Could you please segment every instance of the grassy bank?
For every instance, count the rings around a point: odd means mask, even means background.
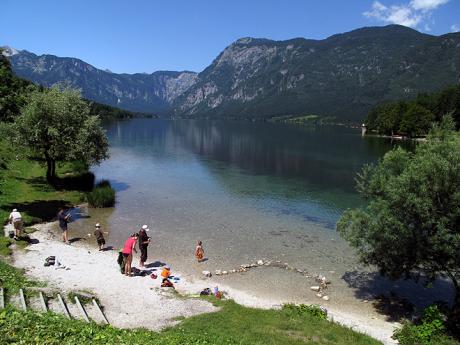
[[[230,301],[218,303],[223,309],[216,313],[193,317],[183,321],[180,325],[159,333],[142,329],[132,330],[124,330],[92,323],[88,324],[78,320],[69,320],[62,316],[51,313],[41,314],[33,312],[22,312],[10,307],[0,313],[0,343],[44,344],[201,344],[252,344],[337,344],[364,345],[381,344],[377,341],[326,321],[307,315],[296,315],[289,311],[267,311],[244,308]]]
[[[12,209],[17,207],[23,216],[26,225],[42,221],[51,220],[56,214],[60,206],[78,204],[84,200],[84,192],[76,190],[76,186],[72,186],[72,179],[82,175],[79,167],[74,164],[66,164],[58,167],[58,173],[62,175],[60,187],[53,187],[47,183],[45,177],[45,167],[41,162],[32,160],[22,159],[12,159],[7,163],[6,168],[2,170],[1,174],[0,191],[0,218],[2,223],[6,221]]]

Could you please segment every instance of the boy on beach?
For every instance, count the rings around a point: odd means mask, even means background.
[[[197,245],[195,251],[195,257],[197,258],[198,262],[201,262],[203,260],[204,256],[204,251],[202,245],[202,241],[199,240],[197,243]]]
[[[61,228],[62,232],[62,239],[64,243],[69,244],[70,244],[70,242],[68,238],[68,223],[70,222],[70,218],[71,218],[70,214],[66,213],[64,208],[60,206],[59,211],[57,216],[59,223],[59,227]]]
[[[101,227],[99,223],[98,222],[95,226],[96,230],[95,228],[94,234],[96,238],[99,249],[99,251],[102,251],[104,249],[105,241],[103,233],[101,230]]]

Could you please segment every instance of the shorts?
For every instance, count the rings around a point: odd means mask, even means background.
[[[13,221],[13,223],[14,229],[18,230],[22,230],[23,226],[23,224],[22,220],[15,220],[17,221]]]
[[[60,228],[63,232],[68,230],[67,226],[64,227],[60,226]]]
[[[106,239],[102,238],[97,240],[97,244],[100,246],[105,245],[105,240]]]
[[[131,254],[126,253],[122,253],[122,254],[124,258],[128,258]]]

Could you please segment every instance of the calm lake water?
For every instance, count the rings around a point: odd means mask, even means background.
[[[364,268],[358,265],[352,249],[336,234],[335,225],[344,209],[360,206],[363,202],[354,190],[354,177],[364,164],[375,162],[393,146],[389,141],[379,138],[361,137],[360,130],[340,127],[299,127],[281,124],[216,121],[175,121],[148,119],[136,119],[109,123],[106,127],[111,146],[111,158],[93,169],[98,179],[109,179],[117,190],[117,204],[113,209],[89,210],[90,218],[77,221],[70,229],[75,233],[92,234],[94,223],[100,222],[108,233],[106,241],[117,249],[128,236],[143,224],[150,225],[153,242],[149,248],[149,261],[166,262],[189,279],[199,279],[202,270],[231,269],[258,259],[278,260],[314,274],[324,274],[333,281],[332,301],[345,303],[356,298],[356,293],[349,289],[355,284]],[[237,274],[213,278],[228,286],[251,291],[259,297],[288,299],[302,301],[311,294],[309,286],[315,283],[300,275],[273,268],[253,270],[245,275]],[[202,239],[208,261],[198,265],[192,256],[197,239]],[[387,283],[380,281],[377,287],[387,289]]]
[[[262,212],[295,216],[333,230],[336,222],[344,209],[361,205],[360,200],[354,189],[354,178],[363,165],[377,161],[391,146],[390,142],[377,138],[362,138],[359,130],[337,127],[296,127],[283,124],[194,121],[169,121],[145,119],[115,122],[106,126],[111,146],[111,159],[94,170],[98,178],[109,178],[120,193],[117,209],[127,208],[134,213],[133,206],[142,208],[139,219],[149,206],[153,207],[168,194],[159,195],[163,190],[172,196],[179,193],[184,200],[194,201],[186,207],[201,214],[203,206],[210,203],[222,205],[219,213],[227,214],[230,210],[225,207],[229,202],[256,209]]]

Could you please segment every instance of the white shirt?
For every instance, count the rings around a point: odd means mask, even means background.
[[[16,212],[11,212],[9,218],[10,219],[12,219],[14,221],[22,220],[21,214],[19,212],[15,211]]]

